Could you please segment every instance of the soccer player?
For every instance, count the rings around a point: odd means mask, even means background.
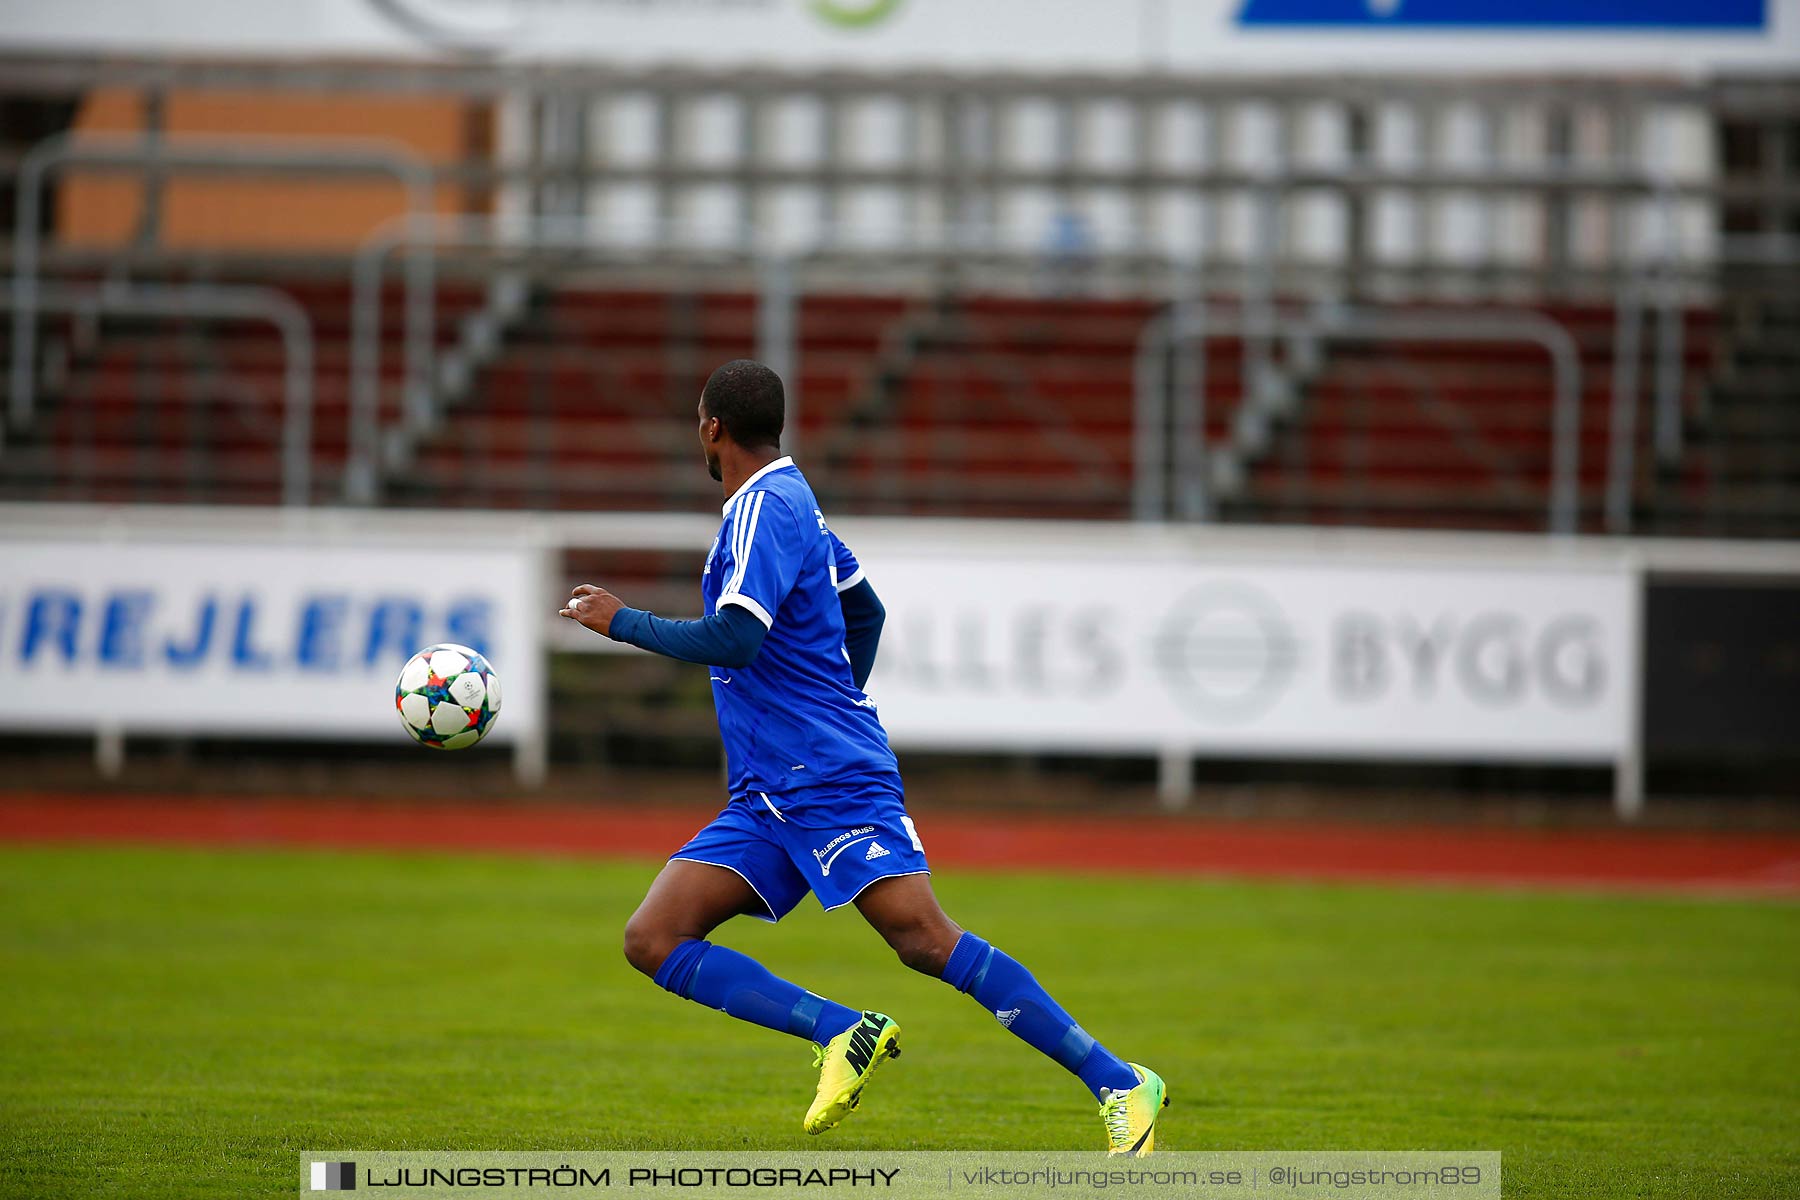
[[[724,485],[724,520],[702,572],[703,619],[671,621],[631,607],[600,587],[580,585],[560,613],[598,633],[678,660],[708,665],[729,768],[729,802],[716,818],[673,854],[624,928],[624,953],[631,964],[671,992],[748,1022],[811,1040],[821,1075],[803,1128],[814,1135],[833,1128],[857,1107],[872,1072],[900,1052],[898,1024],[884,1013],[846,1007],[775,976],[755,960],[707,939],[718,926],[740,913],[778,922],[811,890],[827,911],[852,903],[906,965],[972,996],[1008,1030],[1076,1075],[1097,1096],[1111,1154],[1148,1154],[1166,1091],[1160,1076],[1114,1055],[1076,1023],[1021,963],[949,919],[933,894],[925,852],[904,804],[901,776],[872,700],[864,693],[885,613],[855,557],[830,530],[805,477],[780,448],[785,392],[777,374],[757,361],[737,360],[719,367],[706,382],[698,407],[700,445],[711,477]]]

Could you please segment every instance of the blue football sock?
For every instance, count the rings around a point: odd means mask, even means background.
[[[1093,1039],[1057,1004],[1022,965],[972,933],[964,932],[954,948],[942,977],[945,982],[976,999],[1013,1033],[1078,1076],[1098,1100],[1101,1089],[1127,1090],[1138,1085],[1137,1076],[1128,1065]]]
[[[654,983],[676,994],[748,1022],[822,1043],[861,1021],[861,1013],[813,994],[774,975],[750,957],[703,940],[681,942],[665,960],[655,975]]]

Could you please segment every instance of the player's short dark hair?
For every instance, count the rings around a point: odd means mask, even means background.
[[[702,397],[707,415],[719,419],[724,429],[735,442],[744,447],[779,446],[785,415],[784,389],[780,377],[767,366],[755,360],[740,359],[725,363],[714,371],[705,384]]]

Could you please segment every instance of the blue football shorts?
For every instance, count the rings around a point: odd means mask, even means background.
[[[756,891],[768,913],[756,914],[773,923],[791,911],[810,890],[827,912],[849,903],[873,882],[888,877],[930,873],[923,848],[899,792],[879,787],[843,791],[822,787],[784,795],[756,792],[733,798],[719,814],[670,858],[725,867],[742,877]]]

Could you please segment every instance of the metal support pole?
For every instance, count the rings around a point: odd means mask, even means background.
[[[1574,536],[1579,530],[1580,504],[1580,456],[1581,394],[1579,352],[1572,338],[1562,326],[1544,319],[1544,323],[1530,339],[1545,347],[1552,359],[1554,384],[1552,423],[1552,482],[1548,521],[1550,532]]]
[[[33,162],[28,152],[15,198],[14,274],[10,297],[13,314],[7,421],[14,429],[22,429],[29,424],[32,416],[36,370],[38,231],[40,227],[40,187],[31,173]]]
[[[349,442],[344,484],[347,501],[367,506],[376,500],[380,470],[379,423],[379,358],[380,260],[359,251],[352,268],[351,342],[348,362]]]
[[[95,733],[94,751],[95,767],[101,777],[108,780],[116,780],[122,776],[126,761],[126,740],[124,730],[116,723],[108,722],[100,726]]]
[[[405,296],[405,396],[408,415],[415,429],[428,429],[437,421],[434,376],[436,340],[435,256],[429,246],[411,242],[407,245]]]
[[[801,396],[797,336],[797,301],[791,260],[779,255],[763,259],[759,272],[759,292],[756,320],[758,358],[783,380],[786,403],[783,443],[787,454],[798,454],[801,442]]]
[[[533,622],[534,640],[532,648],[540,665],[537,701],[541,717],[534,730],[520,737],[513,749],[514,778],[522,787],[535,788],[543,784],[548,772],[550,695],[549,647],[543,643],[543,620],[539,619]],[[530,536],[534,549],[536,598],[530,610],[533,614],[553,612],[556,606],[552,601],[558,599],[562,581],[559,577],[561,547],[541,523],[534,523]]]
[[[1638,554],[1631,553],[1627,562],[1630,578],[1629,600],[1631,611],[1627,626],[1632,632],[1632,644],[1627,648],[1632,672],[1632,686],[1626,689],[1626,695],[1635,701],[1626,715],[1628,726],[1619,755],[1614,764],[1614,807],[1616,816],[1623,822],[1634,822],[1642,815],[1645,799],[1644,681],[1646,640],[1645,617],[1646,593],[1649,586],[1648,569]]]
[[[1176,328],[1190,331],[1190,336],[1177,337],[1171,357],[1173,380],[1171,391],[1175,406],[1175,465],[1176,497],[1183,519],[1202,522],[1210,518],[1211,459],[1207,443],[1206,344],[1204,301],[1193,288],[1184,286],[1174,314]]]
[[[746,177],[763,159],[771,118],[765,94],[758,92],[750,92],[738,98],[737,156]],[[763,189],[746,178],[738,182],[736,188],[738,228],[734,240],[740,252],[747,254],[753,252],[765,205]]]
[[[1615,334],[1605,521],[1607,530],[1615,534],[1629,533],[1632,525],[1632,507],[1635,488],[1639,371],[1641,355],[1642,301],[1641,284],[1631,280],[1621,288],[1616,301]]]
[[[1168,348],[1177,305],[1153,317],[1140,334],[1134,356],[1134,390],[1132,485],[1134,519],[1141,522],[1161,521],[1167,517],[1167,492],[1165,438],[1168,427]]]
[[[1684,321],[1674,280],[1665,278],[1659,287],[1657,350],[1655,367],[1656,389],[1656,413],[1655,436],[1658,459],[1664,467],[1673,467],[1679,464],[1684,446],[1683,380],[1684,368]]]
[[[1256,188],[1252,214],[1253,240],[1248,276],[1243,292],[1241,403],[1258,402],[1265,396],[1273,370],[1273,348],[1275,317],[1275,277],[1279,253],[1284,193],[1278,180],[1272,177],[1262,180]]]
[[[1641,817],[1645,801],[1644,764],[1640,747],[1634,745],[1614,763],[1614,811],[1619,820],[1626,823],[1634,823]],[[1634,712],[1630,718],[1635,721],[1641,718]]]
[[[140,218],[132,241],[139,247],[154,246],[160,242],[163,230],[167,185],[166,173],[153,164],[146,170],[142,181]],[[160,87],[149,87],[143,92],[143,134],[146,144],[161,141],[166,131],[167,91]]]
[[[306,506],[312,502],[311,467],[315,367],[313,354],[314,340],[309,319],[299,305],[282,306],[280,293],[265,298],[269,306],[268,316],[280,329],[285,351],[284,391],[286,398],[283,421],[283,501],[290,506]]]
[[[1659,250],[1658,324],[1655,367],[1656,402],[1655,441],[1658,460],[1666,467],[1677,466],[1683,451],[1683,422],[1682,401],[1684,361],[1684,321],[1675,269],[1679,246],[1678,214],[1665,176],[1656,196],[1656,208],[1660,227]]]
[[[1187,746],[1165,746],[1158,755],[1158,799],[1161,807],[1171,812],[1186,809],[1191,802],[1194,788],[1195,766],[1193,753]]]

